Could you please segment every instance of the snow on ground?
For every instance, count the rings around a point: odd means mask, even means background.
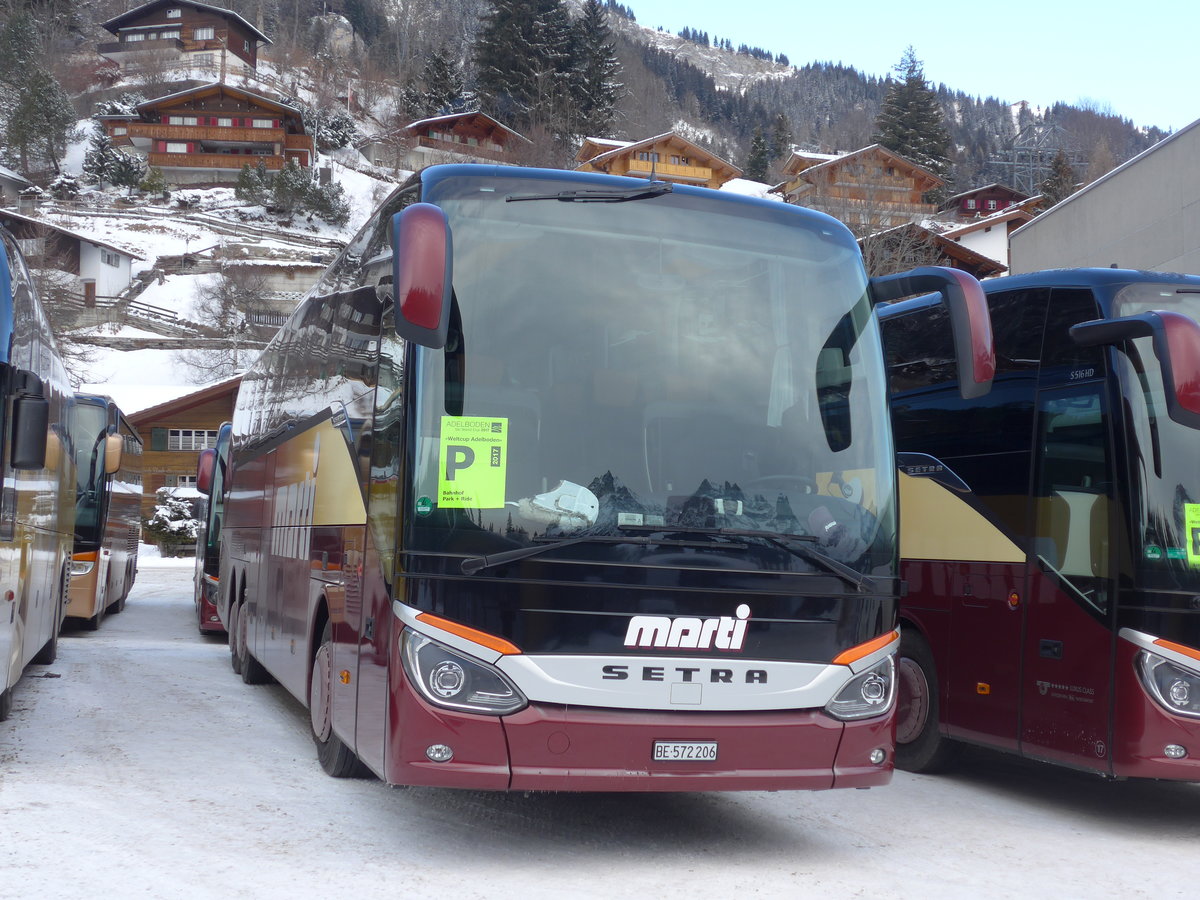
[[[957,772],[937,778],[899,774],[887,788],[819,793],[515,795],[419,788],[393,789],[372,780],[332,780],[316,764],[306,711],[278,686],[249,687],[231,673],[225,643],[198,635],[192,608],[192,561],[144,558],[126,610],[91,633],[66,629],[55,665],[31,667],[14,689],[14,711],[0,735],[0,897],[262,898],[342,897],[417,900],[424,898],[675,898],[878,897],[931,899],[980,897],[1191,898],[1200,875],[1200,786],[1150,782],[1117,783],[990,754],[971,754]]]

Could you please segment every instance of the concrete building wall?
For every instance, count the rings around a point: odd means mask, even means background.
[[[1116,169],[1014,232],[1010,242],[1010,269],[1014,274],[1061,267],[1106,266],[1200,274],[1200,119]]]
[[[965,233],[958,237],[952,238],[964,247],[982,255],[995,260],[1004,265],[1008,265],[1008,224],[1002,222],[994,225],[987,229],[980,229]]]

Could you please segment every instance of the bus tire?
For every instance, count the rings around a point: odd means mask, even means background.
[[[323,770],[330,776],[338,778],[353,778],[368,777],[370,773],[353,752],[333,732],[331,723],[332,715],[331,703],[332,695],[332,623],[326,620],[320,642],[314,654],[309,695],[310,723],[319,761]]]
[[[81,620],[81,629],[87,631],[95,631],[99,629],[100,624],[104,611],[102,610],[91,617]]]
[[[235,674],[241,675],[241,662],[239,654],[239,632],[238,628],[240,604],[231,603],[229,609],[228,640],[231,668]]]
[[[40,665],[51,665],[56,661],[59,632],[62,626],[66,607],[69,578],[67,569],[65,565],[60,573],[58,596],[58,606],[55,612],[55,620],[51,635],[47,641],[32,658],[32,663]]]
[[[11,687],[0,691],[0,722],[7,720],[11,713],[13,701]]]
[[[271,682],[271,676],[258,660],[254,657],[249,645],[248,632],[248,619],[244,600],[239,603],[238,622],[238,661],[242,680],[245,684],[252,685],[265,684]]]
[[[903,628],[898,663],[898,692],[896,758],[897,767],[910,772],[932,773],[944,768],[952,753],[952,743],[940,731],[938,682],[931,652],[927,642],[913,627]]]

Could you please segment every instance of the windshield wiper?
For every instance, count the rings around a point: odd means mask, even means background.
[[[673,191],[673,185],[669,182],[651,181],[642,186],[626,188],[585,189],[563,191],[545,194],[511,195],[506,197],[506,202],[512,202],[546,200],[556,200],[564,202],[622,202],[656,197]]]
[[[536,545],[518,548],[486,556],[470,557],[461,562],[461,569],[464,574],[474,574],[485,569],[524,559],[541,555],[551,550],[586,542],[605,544],[639,544],[637,545],[704,547],[710,546],[709,542],[699,543],[695,541],[676,541],[668,539],[641,538],[626,536],[602,535],[584,535],[562,539],[546,538],[535,538]],[[742,544],[723,544],[724,549],[746,549],[748,545]]]
[[[814,535],[781,535],[773,532],[731,528],[712,528],[693,526],[624,525],[618,528],[638,532],[697,534],[762,539],[840,578],[864,594],[873,586],[874,579],[863,575],[852,568],[834,559],[823,551],[812,545],[818,540]]]

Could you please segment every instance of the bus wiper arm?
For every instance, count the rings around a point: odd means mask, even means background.
[[[486,556],[471,557],[462,561],[461,569],[464,574],[471,575],[483,570],[507,563],[540,555],[552,550],[568,546],[587,542],[600,543],[655,543],[648,539],[598,535],[585,535],[576,537],[550,541],[531,546],[522,547]]]
[[[767,531],[730,528],[722,528],[659,526],[644,526],[618,526],[625,530],[664,533],[708,534],[724,536],[762,539],[840,578],[861,592],[867,592],[871,585],[869,577],[838,561],[813,545],[818,539],[813,535],[782,535]]]
[[[565,202],[621,202],[651,198],[672,192],[673,188],[671,182],[653,181],[644,185],[630,188],[570,190],[544,194],[512,195],[506,197],[506,202],[512,202],[546,200],[557,200]]]

